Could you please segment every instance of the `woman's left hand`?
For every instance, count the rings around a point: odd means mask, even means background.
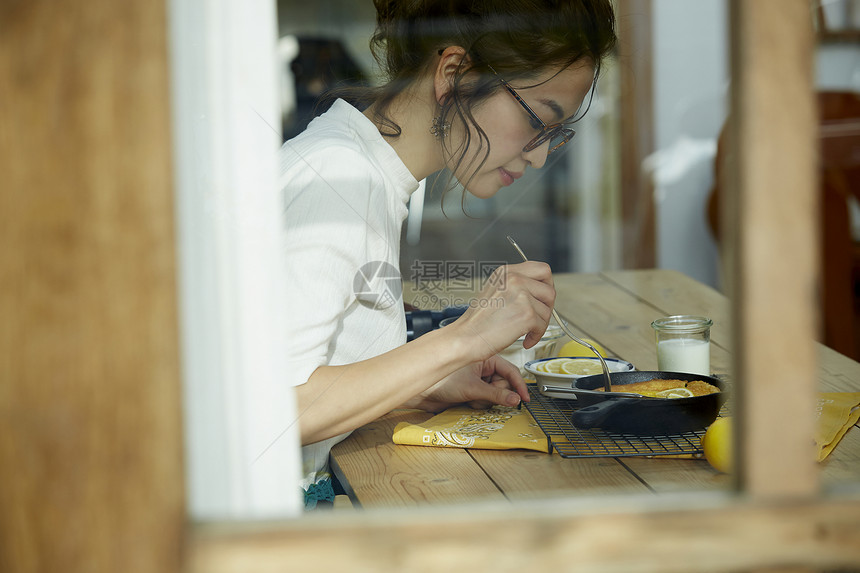
[[[437,412],[453,405],[465,403],[474,408],[487,408],[495,404],[506,406],[516,406],[522,401],[529,402],[529,397],[526,385],[517,367],[500,356],[496,355],[484,361],[471,364],[449,375],[408,402],[403,406],[421,409],[432,412]]]

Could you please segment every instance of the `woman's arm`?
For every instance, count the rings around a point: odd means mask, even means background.
[[[466,363],[468,359],[463,345],[459,344],[450,333],[437,330],[377,357],[348,365],[334,366],[321,366],[315,370],[307,382],[297,387],[298,412],[303,444],[313,443],[357,428],[385,414],[418,394]]]
[[[549,267],[544,263],[530,262],[500,268],[479,297],[493,303],[471,307],[460,319],[443,329],[433,331],[411,342],[374,358],[347,365],[318,367],[305,384],[296,387],[302,443],[309,444],[355,429],[404,404],[431,400],[436,403],[482,401],[513,405],[528,397],[518,371],[492,357],[522,335],[528,333],[524,346],[531,347],[539,341],[548,324],[555,295]],[[443,380],[454,372],[477,363],[480,376],[502,375],[508,384],[491,383],[475,384],[475,377],[454,377],[442,384]]]

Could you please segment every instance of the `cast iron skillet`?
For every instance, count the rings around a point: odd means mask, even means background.
[[[593,389],[603,387],[603,375],[596,375],[580,378],[571,385],[577,398],[577,403],[583,406],[572,413],[572,421],[575,426],[587,429],[596,427],[613,432],[641,435],[666,435],[701,430],[710,425],[716,418],[721,407],[727,398],[725,383],[714,377],[695,374],[654,371],[631,371],[611,374],[612,385],[621,385],[657,379],[702,380],[720,388],[721,392],[697,397],[671,399],[667,398],[650,398],[620,397],[614,393],[598,392]]]

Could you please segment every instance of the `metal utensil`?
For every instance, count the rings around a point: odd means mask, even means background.
[[[552,397],[579,399],[579,397],[587,393],[592,393],[598,396],[604,396],[605,392],[578,389],[573,386],[569,387],[558,386],[546,384],[541,384],[540,388],[540,392],[544,395]],[[636,393],[612,391],[609,398],[624,398],[657,399],[651,397]]]
[[[561,319],[554,307],[552,310],[552,316],[564,332],[568,336],[575,341],[590,349],[598,358],[602,366],[604,378],[604,388],[605,392],[611,392],[611,385],[610,372],[604,359],[594,346],[573,334],[567,326]],[[507,236],[507,238],[525,262],[529,260],[522,250],[511,236]]]

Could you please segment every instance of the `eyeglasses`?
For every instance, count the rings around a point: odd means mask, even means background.
[[[569,128],[564,127],[564,124],[558,123],[546,125],[540,118],[508,82],[504,79],[490,66],[488,66],[498,79],[502,85],[517,101],[529,115],[533,126],[537,129],[540,129],[539,133],[523,147],[523,152],[529,152],[539,147],[548,141],[550,145],[547,155],[551,154],[563,146],[574,137],[575,131]]]

